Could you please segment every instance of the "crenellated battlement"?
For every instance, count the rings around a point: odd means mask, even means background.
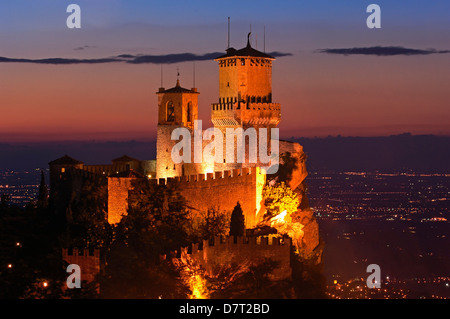
[[[90,249],[68,248],[62,248],[62,260],[66,261],[69,264],[75,264],[80,267],[81,277],[81,281],[92,282],[95,280],[100,271],[100,249]]]
[[[180,190],[181,194],[187,201],[189,207],[198,212],[205,212],[212,208],[231,213],[238,201],[244,212],[246,227],[251,228],[255,226],[263,215],[261,211],[262,204],[262,190],[266,182],[266,175],[263,169],[259,167],[247,167],[233,170],[217,171],[213,173],[199,174],[194,175],[150,180],[154,184],[175,186]]]
[[[263,236],[254,237],[256,236],[248,237],[241,236],[233,237],[235,236],[219,237],[216,236],[213,240],[204,240],[201,247],[199,243],[192,244],[191,250],[191,254],[195,254],[206,249],[212,249],[209,247],[216,247],[213,249],[226,249],[230,248],[239,250],[242,245],[256,249],[278,249],[274,247],[283,246],[291,246],[291,238],[285,238],[272,236],[271,238]],[[188,247],[182,249],[188,249]]]
[[[100,256],[100,250],[91,248],[86,249],[80,248],[63,248],[62,250],[63,260],[66,256],[67,258],[72,257],[90,257],[99,258]]]
[[[204,240],[201,246],[198,242],[188,247],[181,248],[179,257],[182,263],[186,263],[193,262],[212,274],[217,266],[224,266],[241,265],[246,266],[259,264],[267,260],[272,260],[278,264],[272,273],[273,278],[278,279],[285,279],[290,277],[292,272],[290,265],[291,251],[292,242],[291,238],[277,237],[260,237],[239,237],[230,236],[223,238],[216,237],[212,240]]]
[[[179,184],[188,186],[196,183],[203,184],[228,184],[234,180],[238,180],[240,181],[244,178],[248,178],[249,175],[254,176],[258,175],[259,177],[264,176],[265,178],[265,174],[264,170],[259,167],[246,167],[248,168],[235,169],[231,170],[219,171],[212,173],[199,174],[186,176],[180,176],[167,178],[151,179],[150,180],[152,183],[162,185],[168,185]]]
[[[185,176],[181,176],[169,178],[149,179],[149,182],[155,185],[160,185],[175,186],[186,200],[192,212],[205,212],[212,208],[219,209],[220,211],[231,212],[239,201],[244,213],[246,225],[249,229],[255,226],[262,214],[258,215],[261,209],[262,193],[262,189],[266,181],[266,175],[263,169],[256,167],[245,168]],[[132,178],[124,176],[110,176],[108,179],[108,219],[109,223],[114,224],[120,222],[122,216],[127,214],[129,190],[132,188]]]

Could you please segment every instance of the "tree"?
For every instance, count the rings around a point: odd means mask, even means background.
[[[268,259],[266,259],[256,264],[249,263],[233,264],[225,264],[214,270],[212,274],[201,268],[194,271],[195,276],[189,272],[184,276],[185,280],[189,282],[191,290],[202,288],[204,295],[211,299],[273,299],[292,298],[292,283],[289,279],[275,281],[270,279],[270,275],[278,266],[278,262]],[[192,265],[188,265],[187,269],[193,269]],[[199,282],[201,283],[201,287],[196,287]],[[189,279],[195,278],[194,283]]]
[[[45,182],[45,178],[44,173],[41,169],[41,181],[39,187],[38,197],[37,200],[37,207],[39,208],[46,209],[48,206],[48,198],[49,194],[47,186]]]
[[[115,229],[115,238],[106,255],[106,265],[100,279],[102,296],[109,298],[178,298],[184,298],[182,281],[178,279],[179,275],[177,271],[169,267],[166,262],[160,260],[162,256],[168,255],[177,250],[190,244],[187,230],[190,225],[185,200],[179,193],[177,189],[169,185],[158,185],[150,183],[148,179],[136,179],[132,184],[132,188],[129,193],[127,214],[123,217]]]
[[[266,218],[269,219],[287,210],[287,215],[291,216],[291,214],[296,212],[299,205],[298,194],[296,193],[288,186],[283,182],[278,183],[273,183],[273,185],[266,185],[263,190],[263,196],[267,210],[266,214]]]
[[[2,194],[1,198],[0,207],[1,209],[6,211],[9,206],[11,199],[10,195],[6,194]]]
[[[105,247],[112,241],[112,229],[107,220],[107,203],[108,199],[107,190],[107,182],[103,179],[84,179],[82,187],[79,196],[71,200],[69,207],[71,215],[67,223],[65,245],[75,247]]]
[[[206,213],[202,217],[200,222],[199,231],[199,237],[204,240],[213,238],[217,236],[226,236],[229,231],[229,216],[226,212],[220,211],[216,208],[209,208]]]
[[[232,214],[231,213],[230,230],[229,235],[232,236],[244,236],[245,228],[245,220],[242,209],[239,202],[237,202],[237,204],[234,208]]]
[[[188,244],[188,236],[187,232],[190,222],[188,218],[188,212],[186,208],[186,202],[175,186],[151,184],[147,179],[133,181],[132,188],[129,192],[128,207],[127,215],[123,217],[118,226],[118,233],[116,239],[121,240],[120,236],[127,240],[130,246],[133,245],[140,249],[140,245],[148,245],[153,254],[152,260],[158,259],[160,254],[167,254]]]
[[[211,298],[224,299],[281,299],[292,298],[291,289],[292,284],[290,280],[279,280],[277,281],[270,279],[270,275],[278,266],[278,262],[268,259],[267,259],[262,262],[250,265],[227,283],[226,281],[221,281],[224,285],[221,289],[217,289],[211,294]]]
[[[279,163],[279,167],[276,173],[268,175],[267,178],[268,182],[274,181],[279,182],[283,182],[288,183],[292,178],[293,172],[299,164],[300,158],[293,156],[290,152],[280,153]]]
[[[41,215],[35,205],[27,205],[26,209],[16,206],[6,207],[1,220],[0,245],[0,265],[9,265],[6,271],[0,270],[0,299],[35,298],[57,298],[59,292],[57,282],[62,282],[66,274],[62,268],[61,251],[58,241],[58,235],[47,215]],[[46,286],[41,284],[48,282]]]

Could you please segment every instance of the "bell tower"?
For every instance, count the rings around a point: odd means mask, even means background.
[[[175,87],[168,89],[161,87],[157,93],[158,99],[158,114],[157,137],[157,151],[156,174],[156,178],[163,178],[179,176],[183,176],[183,164],[176,164],[172,161],[171,152],[173,147],[178,141],[171,140],[172,131],[177,128],[184,127],[192,131],[194,127],[194,122],[198,117],[198,93],[196,88],[188,89],[181,87],[178,78]]]
[[[238,50],[231,48],[226,49],[226,54],[215,59],[219,65],[219,99],[218,103],[213,103],[211,107],[211,119],[214,126],[218,128],[225,134],[227,128],[241,128],[245,130],[250,127],[255,128],[257,132],[259,128],[268,128],[268,141],[270,141],[270,128],[276,128],[281,119],[281,111],[279,103],[274,103],[272,99],[272,62],[276,59],[265,53],[252,48],[250,42],[250,34],[249,32],[246,47]],[[239,167],[231,164],[226,164],[224,159],[224,165],[218,165],[215,169]]]

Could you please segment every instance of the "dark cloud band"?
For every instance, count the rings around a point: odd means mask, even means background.
[[[329,49],[331,48],[317,50],[316,52],[323,53],[343,55],[364,55],[387,56],[393,56],[404,55],[408,56],[415,55],[424,55],[437,54],[450,53],[450,50],[445,50],[425,49],[427,50],[418,49],[406,48],[398,46],[375,46],[373,47],[363,47],[347,48]]]
[[[59,65],[82,64],[94,64],[109,63],[122,62],[134,64],[143,64],[147,63],[156,64],[168,64],[193,61],[200,61],[211,60],[224,54],[221,52],[214,52],[212,53],[207,53],[202,55],[198,55],[191,53],[170,54],[164,55],[136,55],[124,54],[112,57],[96,59],[83,59],[61,58],[32,59],[0,57],[0,63],[23,63],[46,64]],[[291,53],[271,52],[269,54],[275,57],[289,56]]]
[[[116,62],[121,61],[116,58],[89,59],[77,59],[57,58],[35,59],[12,58],[0,57],[0,63],[23,63],[46,64],[52,64],[56,65],[69,64],[92,64],[105,63]]]

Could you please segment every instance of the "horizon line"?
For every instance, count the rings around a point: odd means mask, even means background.
[[[128,138],[119,139],[109,138],[99,138],[61,139],[49,139],[33,140],[29,139],[5,140],[0,139],[0,145],[17,144],[24,144],[31,143],[29,144],[52,143],[127,143],[132,142],[147,143],[156,142],[156,137],[130,137]],[[316,139],[339,138],[375,138],[403,136],[409,136],[413,137],[424,136],[447,137],[450,138],[450,134],[428,133],[419,133],[403,132],[403,133],[379,135],[353,135],[331,134],[312,135],[296,136],[292,135],[288,136],[280,136],[279,141],[288,141],[294,139]]]

